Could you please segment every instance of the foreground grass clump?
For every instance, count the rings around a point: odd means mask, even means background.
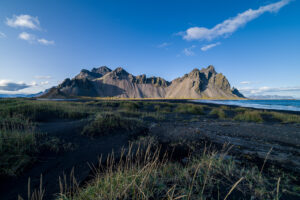
[[[257,111],[246,111],[242,113],[238,113],[233,119],[237,121],[241,121],[256,122],[260,123],[264,121],[261,115],[261,112]]]
[[[224,110],[225,109],[219,108],[214,108],[210,111],[209,115],[214,116],[218,117],[216,118],[225,119],[226,118],[226,114]]]
[[[17,115],[28,119],[32,121],[38,121],[36,122],[46,121],[54,119],[78,119],[86,117],[92,112],[91,108],[80,103],[71,102],[65,102],[43,101],[22,100],[17,100],[11,99],[13,100],[0,100],[0,117],[9,117],[11,118]]]
[[[202,105],[190,104],[185,104],[179,103],[181,104],[177,104],[175,110],[174,108],[174,112],[181,113],[189,114],[202,115],[204,114],[204,107],[206,107]]]
[[[108,113],[101,113],[96,116],[94,120],[84,127],[83,131],[82,132],[83,135],[87,135],[92,137],[97,136],[109,134],[119,131],[133,131],[140,130],[144,128],[144,126],[141,120],[131,118],[123,117],[122,116],[118,114]]]
[[[270,112],[271,116],[275,119],[279,120],[283,123],[300,123],[300,115],[290,114],[275,112]]]
[[[123,151],[120,159],[116,160],[113,154],[108,157],[106,164],[100,166],[94,169],[95,179],[83,188],[79,188],[76,182],[72,177],[72,188],[60,181],[60,192],[58,200],[84,200],[129,199],[262,199],[279,199],[283,193],[289,189],[286,185],[289,181],[281,177],[281,185],[279,185],[279,177],[268,177],[261,174],[258,168],[246,168],[239,165],[231,158],[224,153],[220,153],[213,151],[206,151],[201,155],[194,157],[188,157],[186,165],[179,162],[173,162],[167,159],[169,155],[161,153],[159,147],[150,145],[145,148],[139,148],[135,151],[130,148],[127,154]]]
[[[0,176],[14,176],[21,172],[32,160],[32,155],[37,152],[36,135],[33,130],[25,130],[19,131],[15,130],[11,131],[5,130],[0,130]]]

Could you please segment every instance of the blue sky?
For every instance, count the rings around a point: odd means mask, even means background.
[[[160,76],[168,80],[181,76],[195,68],[206,67],[211,64],[215,66],[216,70],[226,75],[232,85],[238,88],[247,95],[254,94],[268,94],[291,95],[295,97],[300,97],[300,11],[300,0],[205,0],[191,1],[187,0],[153,1],[148,0],[142,1],[123,1],[109,0],[105,1],[87,0],[76,1],[58,0],[45,1],[35,0],[0,0],[0,93],[29,93],[41,91],[57,84],[67,77],[73,77],[83,68],[90,69],[94,67],[105,65],[113,69],[120,66],[124,67],[127,71],[136,75],[144,73],[148,76]]]

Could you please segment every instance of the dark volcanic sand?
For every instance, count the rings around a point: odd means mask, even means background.
[[[84,121],[62,122],[54,122],[41,124],[39,127],[41,131],[50,135],[58,137],[68,142],[75,144],[77,148],[73,151],[65,152],[57,154],[45,155],[21,176],[0,183],[0,200],[16,200],[19,193],[25,200],[27,197],[27,189],[28,177],[31,177],[31,188],[38,188],[41,173],[43,176],[43,186],[46,190],[45,199],[53,199],[53,194],[58,193],[59,191],[58,177],[63,175],[63,171],[68,176],[74,166],[76,179],[80,181],[86,179],[89,175],[91,170],[87,163],[97,165],[98,157],[102,154],[102,158],[106,159],[107,155],[113,151],[119,152],[123,146],[128,145],[128,135],[124,134],[115,134],[111,136],[93,139],[80,135],[83,125],[87,123]]]
[[[228,143],[234,145],[233,151],[239,154],[245,154],[260,158],[265,159],[267,153],[273,146],[273,149],[267,159],[275,162],[280,165],[280,166],[298,173],[300,172],[300,124],[276,124],[241,122],[218,120],[203,118],[197,122],[166,122],[152,125],[150,129],[150,135],[157,136],[162,143],[191,142],[204,141],[208,144],[210,143],[219,144],[221,147],[224,143]]]
[[[149,129],[149,135],[157,136],[158,140],[163,143],[192,141],[196,142],[201,141],[222,145],[227,142],[236,146],[232,150],[235,155],[249,155],[256,158],[264,159],[268,151],[273,147],[269,159],[285,169],[299,173],[300,169],[300,124],[261,123],[263,124],[243,122],[226,121],[222,120],[208,118],[204,116],[197,116],[197,121],[193,122],[189,121],[185,122],[179,119],[175,120],[171,117],[168,122],[152,123]],[[65,121],[45,123],[39,125],[40,130],[48,135],[55,136],[66,142],[70,142],[76,146],[75,150],[56,154],[45,154],[31,167],[24,172],[21,176],[4,181],[0,181],[0,199],[10,200],[16,199],[19,193],[23,198],[27,197],[27,186],[28,176],[32,181],[32,188],[36,188],[39,184],[40,174],[43,174],[43,185],[46,190],[46,199],[53,199],[55,193],[59,193],[58,178],[64,172],[68,175],[74,166],[76,179],[80,181],[86,180],[91,171],[87,163],[92,163],[96,164],[98,160],[98,156],[102,154],[104,159],[114,148],[114,152],[119,152],[122,147],[128,145],[129,136],[125,133],[114,134],[93,139],[80,135],[82,128],[87,122],[87,120],[81,120],[77,121]]]

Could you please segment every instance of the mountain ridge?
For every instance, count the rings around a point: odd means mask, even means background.
[[[68,78],[56,87],[51,88],[47,93],[40,96],[43,98],[62,98],[78,96],[103,97],[137,98],[220,98],[245,98],[236,88],[232,88],[226,77],[221,73],[217,73],[215,69],[211,64],[206,68],[199,69],[195,68],[189,73],[175,79],[170,82],[161,77],[148,77],[144,74],[135,76],[131,74],[121,67],[112,70],[105,66],[94,68],[91,71],[84,69],[72,79]]]

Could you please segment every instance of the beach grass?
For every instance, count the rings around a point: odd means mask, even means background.
[[[56,200],[78,200],[95,199],[99,200],[114,199],[203,199],[275,199],[280,196],[285,192],[291,191],[288,178],[278,173],[276,177],[266,175],[261,173],[258,167],[252,167],[242,166],[235,162],[234,159],[227,155],[226,150],[219,152],[207,149],[201,155],[186,158],[187,162],[184,164],[172,161],[167,153],[161,152],[161,148],[154,144],[148,144],[144,148],[139,145],[135,152],[131,145],[128,151],[123,150],[120,158],[116,159],[114,154],[109,155],[106,162],[99,161],[99,163],[104,163],[93,169],[95,175],[93,180],[83,187],[79,187],[75,180],[70,184],[64,184],[63,180],[60,183],[60,193]],[[281,181],[280,190],[276,190],[279,176]],[[148,138],[147,141],[152,141]]]
[[[83,128],[81,134],[86,135],[92,137],[110,134],[114,133],[118,131],[132,131],[136,130],[141,129],[143,128],[143,124],[142,120],[131,118],[125,117],[118,114],[112,113],[99,113],[101,114],[97,114],[93,120]]]
[[[237,114],[233,119],[237,121],[241,121],[254,122],[260,123],[264,121],[261,115],[264,112],[259,111],[255,111],[253,110],[251,111],[245,111]]]

